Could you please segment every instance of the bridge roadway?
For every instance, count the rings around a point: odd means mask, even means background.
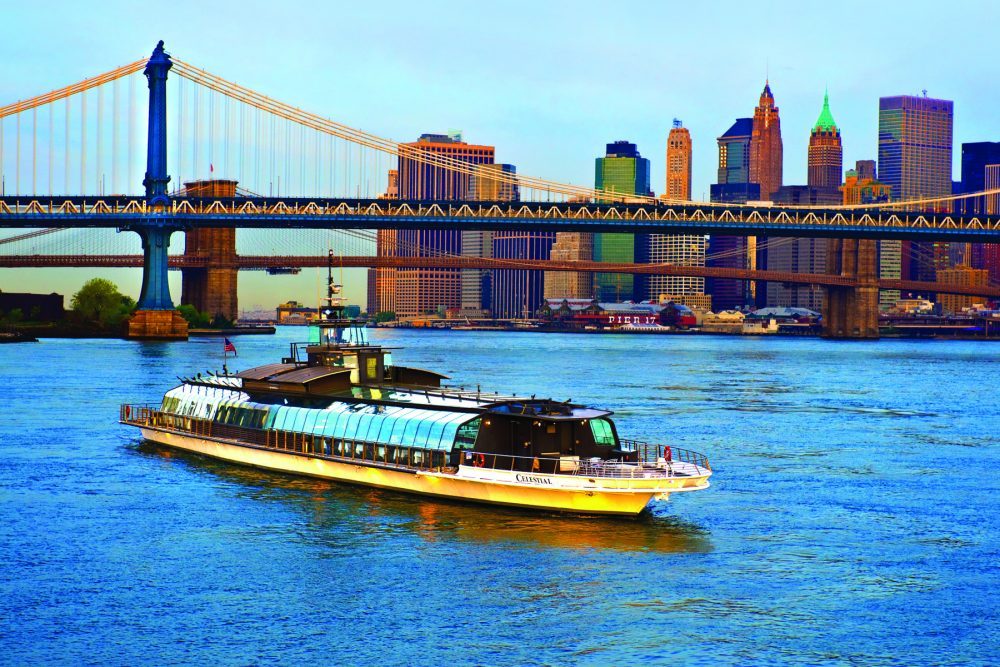
[[[749,280],[807,285],[854,287],[860,284],[856,278],[830,274],[813,274],[714,267],[691,267],[655,264],[607,263],[588,261],[514,260],[467,257],[404,257],[340,256],[335,259],[335,266],[349,268],[498,269],[622,273]],[[232,265],[213,262],[208,256],[174,255],[169,257],[170,269],[201,268],[234,268],[240,270],[259,270],[293,268],[326,268],[329,261],[328,256],[238,256]],[[104,267],[108,268],[129,267],[139,268],[143,266],[143,255],[27,255],[0,257],[0,268],[63,267],[85,268]],[[934,282],[887,279],[878,279],[878,289],[991,297],[1000,297],[1000,287],[975,287]]]
[[[967,242],[1000,242],[1000,216],[920,212],[883,208],[851,209],[680,203],[582,203],[411,201],[380,199],[234,198],[173,198],[168,206],[153,206],[140,196],[79,197],[75,196],[0,196],[0,229],[94,227],[125,229],[159,223],[183,229],[214,227],[286,229],[432,229],[755,235],[844,238],[929,240]]]

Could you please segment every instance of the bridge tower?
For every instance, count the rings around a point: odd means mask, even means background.
[[[199,228],[185,231],[185,258],[205,259],[205,266],[182,269],[182,303],[191,305],[212,317],[221,316],[234,322],[238,317],[237,285],[238,277],[236,247],[236,230],[232,228]],[[184,183],[185,195],[189,197],[223,198],[230,199],[236,196],[237,180],[209,180]]]
[[[175,309],[169,293],[168,274],[168,251],[171,234],[181,228],[170,214],[170,199],[167,189],[170,178],[167,172],[167,125],[166,82],[172,63],[160,40],[143,71],[148,80],[149,96],[147,167],[143,183],[146,193],[148,215],[141,221],[127,227],[141,236],[144,258],[142,286],[137,310],[128,323],[127,337],[141,339],[186,339],[188,331],[187,322]]]
[[[869,239],[830,239],[827,245],[827,272],[855,279],[856,285],[847,287],[827,286],[823,307],[823,337],[838,339],[875,339],[879,338],[878,317],[878,306],[879,300],[876,241]]]

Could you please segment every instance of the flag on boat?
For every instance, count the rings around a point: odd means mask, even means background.
[[[238,354],[235,346],[228,338],[224,338],[224,352],[227,353],[232,352],[234,355]]]

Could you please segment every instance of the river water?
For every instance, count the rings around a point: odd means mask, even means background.
[[[1000,451],[996,394],[1000,347],[981,343],[908,341],[831,342],[809,339],[401,331],[373,331],[383,343],[401,346],[396,362],[441,370],[467,386],[550,396],[614,409],[623,436],[667,442],[708,454],[715,470],[712,489],[674,496],[638,520],[562,518],[441,502],[248,470],[143,444],[116,421],[119,402],[155,402],[180,376],[221,366],[221,341],[204,339],[172,344],[98,340],[55,340],[0,347],[0,664],[585,664],[977,664],[1000,662]],[[235,338],[239,354],[230,369],[275,361],[305,330],[283,327],[276,336]]]

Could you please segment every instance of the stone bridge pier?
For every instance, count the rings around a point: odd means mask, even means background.
[[[878,288],[877,249],[876,241],[868,239],[831,239],[827,244],[827,273],[840,275],[855,280],[856,284],[850,287],[827,286],[823,308],[823,337],[834,339],[875,339],[879,338],[878,317],[879,292]]]
[[[236,230],[232,228],[196,228],[185,231],[185,257],[199,258],[207,261],[207,266],[182,269],[182,304],[189,304],[212,317],[221,316],[233,322],[238,316],[236,249]],[[187,197],[228,198],[235,197],[237,180],[210,180],[185,183],[185,193]]]

